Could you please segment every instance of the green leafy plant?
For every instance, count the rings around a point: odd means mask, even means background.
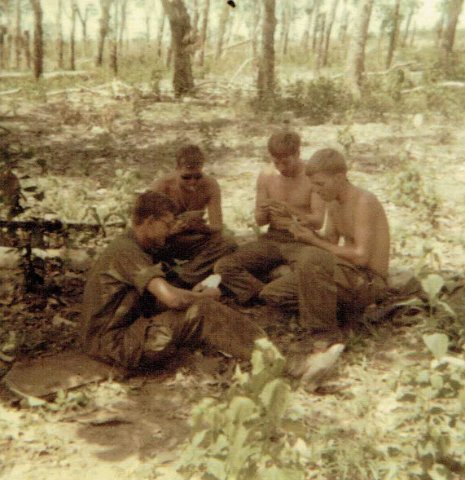
[[[400,424],[409,431],[410,435],[415,435],[416,441],[414,447],[409,447],[413,456],[409,463],[410,478],[437,480],[459,478],[454,475],[465,473],[465,462],[463,455],[465,444],[464,430],[465,390],[463,386],[465,379],[465,360],[448,354],[449,338],[444,334],[423,335],[423,341],[434,357],[428,368],[417,370],[410,369],[396,387],[399,401],[409,403],[409,413],[405,415]]]
[[[286,361],[268,339],[256,340],[256,346],[252,358],[252,372],[246,373],[237,367],[233,384],[221,399],[205,398],[193,409],[190,423],[192,430],[192,437],[186,445],[179,461],[178,470],[186,478],[216,479],[220,480],[285,479],[303,479],[305,475],[305,448],[292,448],[298,440],[296,435],[286,428],[283,421],[292,399],[290,385],[281,376]]]

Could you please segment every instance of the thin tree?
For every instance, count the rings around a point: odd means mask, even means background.
[[[56,23],[57,39],[56,37],[57,65],[58,69],[62,70],[64,67],[64,48],[63,25],[63,0],[58,0],[57,6],[56,17]]]
[[[43,71],[43,58],[44,54],[43,41],[43,33],[42,20],[43,14],[40,0],[30,0],[32,5],[34,22],[33,56],[34,70],[34,77],[37,81],[42,75]]]
[[[200,46],[199,57],[198,62],[199,66],[204,66],[205,52],[207,37],[208,22],[209,16],[210,4],[210,0],[204,0],[204,6],[202,16],[202,21],[200,35]]]
[[[76,53],[76,29],[77,11],[77,7],[76,0],[71,0],[71,19],[70,42],[70,57],[69,62],[70,60],[69,66],[70,70],[74,71],[76,69],[75,65]]]
[[[15,7],[15,55],[16,69],[19,69],[21,65],[22,37],[22,0],[16,0]]]
[[[159,18],[160,16],[159,21],[157,39],[157,55],[160,59],[162,56],[163,39],[165,24],[165,20],[166,16],[164,12],[164,10],[163,9],[160,13]]]
[[[125,36],[127,36],[127,8],[128,0],[122,0],[121,2],[120,15],[119,30],[117,30],[118,39],[117,41],[118,45],[118,49],[121,55],[123,50],[124,40]]]
[[[328,62],[328,55],[331,35],[336,15],[337,8],[338,6],[339,0],[333,0],[329,11],[329,15],[326,24],[324,36],[324,42],[322,60],[321,65],[326,66]]]
[[[409,36],[410,32],[410,28],[412,24],[412,21],[416,12],[418,8],[418,2],[415,0],[409,2],[405,25],[400,42],[401,46],[404,47],[406,46]]]
[[[318,36],[320,25],[321,18],[320,13],[321,8],[322,0],[315,0],[314,7],[313,23],[312,30],[312,50],[314,53],[317,49],[318,41]]]
[[[182,0],[162,0],[163,7],[169,19],[172,39],[171,43],[174,59],[174,69],[173,84],[175,97],[178,98],[191,91],[194,87],[194,83],[189,48],[192,42],[190,20],[187,10]]]
[[[361,0],[358,9],[348,53],[345,74],[345,81],[348,88],[354,98],[359,99],[361,96],[361,87],[364,70],[365,50],[368,33],[368,29],[370,21],[374,0]]]
[[[276,26],[276,19],[275,14],[276,8],[276,4],[275,0],[262,0],[264,11],[264,15],[262,29],[261,54],[259,65],[257,83],[259,99],[269,99],[274,95],[275,81],[274,69],[275,65],[275,57],[274,38]]]
[[[301,41],[301,48],[304,52],[306,57],[308,55],[309,51],[310,30],[311,28],[314,9],[314,4],[313,0],[311,0],[307,6],[305,10],[306,16],[306,21]]]
[[[113,19],[113,26],[111,29],[110,42],[110,46],[109,65],[115,77],[118,73],[118,36],[119,14],[119,0],[113,0],[113,12],[114,10]]]
[[[6,68],[6,55],[7,47],[6,43],[7,39],[7,27],[3,25],[0,25],[0,69],[2,70]]]
[[[389,32],[389,42],[387,55],[386,60],[385,68],[389,69],[391,66],[398,39],[401,16],[400,11],[400,0],[395,0],[394,6],[392,10],[391,18],[389,24],[390,31]]]
[[[228,2],[223,2],[219,19],[217,31],[217,40],[215,52],[215,59],[219,59],[222,54],[224,38],[227,24],[229,17],[231,7],[226,3]]]
[[[113,0],[100,0],[101,14],[99,21],[98,43],[97,47],[96,66],[102,66],[103,62],[104,49],[105,43],[106,38],[109,32],[110,10]]]
[[[446,6],[446,18],[445,27],[441,41],[440,56],[440,62],[446,73],[450,72],[451,63],[450,60],[454,45],[457,23],[462,10],[464,0],[448,0]]]
[[[343,6],[341,15],[341,19],[339,28],[338,37],[339,42],[342,46],[346,46],[347,37],[347,33],[349,24],[350,14],[350,10],[348,7],[348,0],[343,0]]]
[[[31,66],[31,51],[30,38],[30,34],[28,30],[25,30],[23,34],[23,39],[22,43],[24,51],[24,53],[26,61],[26,67],[29,71],[30,70]]]

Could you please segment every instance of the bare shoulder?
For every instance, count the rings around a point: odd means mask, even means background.
[[[271,179],[276,178],[278,174],[276,170],[273,166],[269,165],[266,165],[259,173],[257,181],[260,183],[268,183]]]
[[[357,188],[358,192],[357,201],[358,206],[368,210],[375,214],[380,214],[378,213],[384,212],[384,208],[377,196],[372,192],[361,188]]]
[[[175,185],[176,177],[175,173],[170,173],[165,175],[154,180],[151,185],[151,189],[157,191],[161,192],[165,192],[171,188]]]
[[[214,177],[210,175],[204,175],[202,182],[204,187],[208,192],[213,193],[219,190],[220,186],[218,180]]]

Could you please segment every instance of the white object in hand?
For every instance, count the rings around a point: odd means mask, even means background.
[[[219,274],[212,274],[202,281],[201,284],[202,285],[208,288],[216,288],[220,285],[221,281],[221,275]]]

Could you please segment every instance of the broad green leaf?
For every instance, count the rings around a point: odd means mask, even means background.
[[[227,478],[227,474],[225,469],[225,465],[223,461],[213,458],[209,458],[206,462],[206,469],[209,474],[213,475],[216,479],[221,480],[226,480]]]
[[[266,384],[262,392],[259,397],[265,407],[268,411],[268,415],[276,421],[278,422],[281,418],[288,405],[290,397],[290,386],[281,379],[276,379]]]
[[[422,279],[421,284],[424,291],[427,295],[430,301],[430,303],[434,303],[438,296],[441,290],[444,285],[444,279],[440,275],[436,274],[429,274],[426,278]]]
[[[438,304],[439,305],[453,318],[457,318],[457,316],[456,312],[452,309],[448,303],[443,301],[439,301]]]
[[[423,340],[428,348],[435,357],[435,358],[439,360],[447,353],[449,341],[447,335],[440,333],[428,335],[423,335]]]
[[[435,374],[431,376],[430,381],[431,384],[434,389],[439,390],[444,386],[444,382],[442,376],[439,374]]]
[[[257,407],[255,403],[249,398],[241,396],[235,396],[232,400],[226,414],[229,420],[234,423],[243,423],[249,420],[256,411]]]

